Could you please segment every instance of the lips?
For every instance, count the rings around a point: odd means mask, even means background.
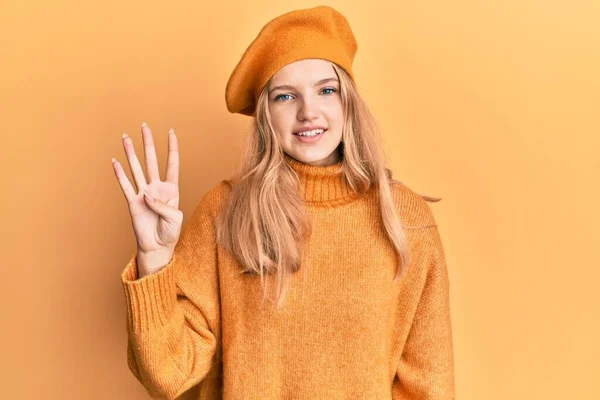
[[[313,129],[305,130],[292,133],[294,134],[292,135],[299,136],[300,136],[299,133],[303,133],[308,132],[314,130],[320,129],[323,131],[320,134],[324,133],[328,130],[324,128],[315,128]]]
[[[304,127],[298,130],[293,132],[294,135],[296,135],[299,133],[301,133],[309,131],[319,129],[326,130],[328,129],[322,126],[307,126],[309,127]]]

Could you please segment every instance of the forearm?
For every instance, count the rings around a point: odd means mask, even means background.
[[[136,254],[137,275],[137,279],[159,272],[173,259],[174,249],[164,249],[164,250],[146,253],[138,250]]]
[[[178,297],[174,276],[175,257],[161,270],[145,277],[130,281],[124,276],[124,285],[127,315],[127,329],[128,335],[127,358],[128,365],[133,374],[142,384],[153,398],[173,399],[202,380],[208,373],[212,365],[218,341],[209,328],[204,316],[199,309],[190,306],[190,300],[185,296]],[[128,267],[135,267],[134,259]]]

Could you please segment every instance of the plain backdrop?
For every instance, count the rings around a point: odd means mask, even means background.
[[[139,156],[143,157],[140,126],[145,120],[153,130],[163,179],[166,159],[168,129],[174,127],[179,138],[181,166],[180,187],[184,223],[204,192],[235,172],[251,118],[227,113],[224,100],[225,83],[243,52],[267,21],[285,12],[327,3],[347,16],[359,45],[354,64],[357,85],[380,123],[393,175],[417,192],[444,198],[432,206],[444,243],[450,276],[457,398],[462,400],[539,399],[600,399],[599,237],[600,17],[599,1],[500,0],[412,1],[192,1],[0,1],[0,85],[2,268],[0,283],[2,397],[8,399],[150,399],[126,365],[126,318],[120,275],[136,246],[126,203],[111,167],[112,156],[124,163],[131,178],[121,142],[123,131],[132,136]],[[193,399],[193,389],[182,398]]]

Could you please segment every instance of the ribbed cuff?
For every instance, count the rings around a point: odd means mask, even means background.
[[[177,300],[174,265],[176,261],[176,254],[167,265],[157,272],[138,279],[136,254],[134,255],[124,270],[121,275],[127,309],[127,321],[129,329],[135,332],[141,332],[161,329],[166,326],[171,315],[175,309]]]

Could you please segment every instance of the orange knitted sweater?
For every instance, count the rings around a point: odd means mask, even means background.
[[[324,399],[380,400],[421,399],[454,399],[454,363],[447,266],[439,233],[430,206],[417,194],[398,182],[392,183],[391,189],[403,226],[430,226],[419,229],[404,229],[411,258],[399,282],[393,285],[398,260],[380,222],[376,191],[357,196],[334,170],[337,166],[311,166],[286,157],[287,161],[300,176],[302,196],[311,220],[312,232],[303,264],[292,280],[279,312],[269,301],[264,301],[259,276],[239,274],[239,265],[215,242],[215,221],[218,210],[230,191],[229,181],[223,181],[206,192],[183,229],[172,260],[159,272],[138,279],[135,254],[121,275],[126,301],[128,338],[127,363],[132,372],[154,399],[174,399],[193,386],[199,384],[199,399],[250,400],[293,399],[311,400]],[[273,279],[268,290],[275,288]]]

